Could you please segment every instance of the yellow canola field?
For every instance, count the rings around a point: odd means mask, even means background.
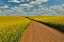
[[[22,36],[23,33],[25,29],[26,29],[30,22],[27,18],[20,16],[0,16],[0,42],[18,42]]]
[[[29,17],[33,19],[41,22],[52,27],[53,27],[62,31],[64,31],[64,16],[31,16]]]

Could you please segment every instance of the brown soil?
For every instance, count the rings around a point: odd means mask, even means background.
[[[30,24],[26,30],[25,31],[20,41],[21,42],[64,42],[64,34],[52,28],[40,23],[36,22],[32,20],[31,20]]]

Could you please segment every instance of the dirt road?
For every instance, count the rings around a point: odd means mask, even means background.
[[[63,34],[60,32],[52,28],[45,25],[31,20],[30,25],[28,27],[25,31],[22,38],[21,38],[20,42],[64,42],[64,34]]]

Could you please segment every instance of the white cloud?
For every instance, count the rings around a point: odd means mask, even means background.
[[[28,9],[36,5],[42,4],[44,2],[48,2],[50,0],[41,0],[31,1],[31,3],[30,0],[26,0],[28,2],[30,2],[29,4],[22,4],[18,5],[21,6],[25,8],[29,8]],[[24,2],[26,1],[25,0],[10,0],[9,0],[9,2],[19,3]]]
[[[9,0],[9,2],[20,3],[20,1],[16,0]]]
[[[22,13],[25,14],[29,14],[27,13]]]
[[[18,6],[21,6],[25,8],[30,8],[34,6],[27,4],[21,4]]]
[[[33,1],[28,4],[33,5],[43,4],[41,3],[43,2],[47,2],[49,0],[35,0],[37,1]]]
[[[0,15],[11,15],[9,16],[18,15],[24,15],[22,14],[27,13],[22,9],[24,8],[20,7],[14,6],[16,7],[11,7],[11,9],[9,10],[2,10],[4,11],[0,12]]]
[[[43,3],[44,2],[48,2],[48,0],[35,0],[37,1],[32,1],[28,4],[20,4],[20,6],[22,6],[26,8],[30,8],[36,5],[39,5]]]
[[[29,14],[27,15],[63,15],[64,13],[64,4],[60,5],[56,5],[48,7],[44,6],[40,6],[42,5],[38,6],[41,8],[35,9],[33,11],[32,13],[32,11],[27,13]]]
[[[11,9],[9,10],[5,10],[1,11],[0,9],[0,15],[60,15],[64,14],[64,4],[60,5],[56,5],[48,7],[47,7],[43,5],[44,6],[40,5],[39,7],[41,7],[37,9],[37,8],[32,10],[32,11],[29,12],[28,10],[27,12],[22,8],[24,7],[18,6],[20,7],[14,6],[16,7],[11,7]],[[25,6],[26,6],[26,5],[25,4]],[[27,6],[28,6],[28,5],[27,4]]]
[[[9,0],[9,2],[19,3],[22,2],[26,2],[24,1],[29,2],[30,2],[30,0]]]
[[[64,4],[62,5],[57,5],[51,6],[48,8],[49,7],[45,7],[41,6],[40,9],[37,10],[38,13],[48,15],[57,15],[61,14],[59,15],[64,14]]]
[[[35,12],[37,9],[34,9]]]
[[[7,5],[3,5],[5,6],[0,6],[0,8],[9,8],[9,6]]]

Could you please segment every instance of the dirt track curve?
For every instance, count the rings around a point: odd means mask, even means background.
[[[63,34],[60,32],[52,28],[40,23],[36,22],[32,20],[31,20],[30,24],[26,30],[25,31],[20,41],[21,42],[64,42],[64,34]]]

